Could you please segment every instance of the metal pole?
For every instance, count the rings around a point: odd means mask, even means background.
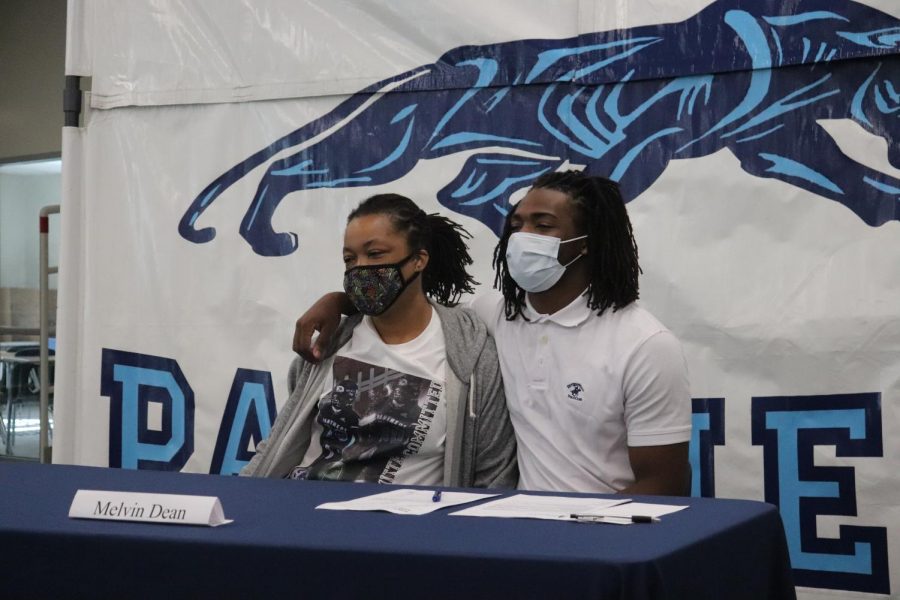
[[[80,77],[67,75],[65,78],[65,83],[63,99],[64,109],[64,126],[78,127],[82,109],[82,100],[80,86]]]
[[[44,206],[40,211],[40,290],[39,294],[40,309],[40,407],[39,457],[41,463],[50,463],[49,433],[49,284],[49,275],[58,269],[49,267],[49,215],[60,213],[60,205]]]

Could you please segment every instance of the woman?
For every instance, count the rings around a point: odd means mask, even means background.
[[[289,371],[290,396],[267,437],[241,475],[469,487],[515,487],[518,478],[515,438],[508,416],[495,346],[484,325],[469,311],[453,307],[463,292],[471,292],[473,280],[465,269],[472,262],[463,239],[470,236],[457,223],[435,214],[427,215],[403,195],[385,194],[371,197],[350,213],[344,239],[345,291],[359,313],[342,321],[324,360],[315,365],[297,357]]]

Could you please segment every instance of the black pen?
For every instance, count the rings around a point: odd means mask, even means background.
[[[661,520],[657,517],[646,515],[609,515],[587,514],[570,514],[568,518],[582,522],[606,522],[626,521],[634,523],[656,523]]]
[[[435,502],[440,502],[442,494],[441,490],[436,490],[433,495],[432,497],[432,501]]]
[[[631,518],[632,522],[637,523],[649,523],[660,522],[660,518],[647,515],[632,515]]]

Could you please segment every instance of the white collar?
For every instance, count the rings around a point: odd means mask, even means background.
[[[523,314],[528,320],[531,323],[551,322],[566,327],[578,327],[594,314],[594,311],[589,308],[586,295],[587,289],[585,292],[579,295],[569,304],[561,309],[551,314],[542,314],[537,312],[531,304],[526,293],[525,304]]]

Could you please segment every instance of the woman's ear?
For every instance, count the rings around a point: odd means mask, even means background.
[[[423,272],[427,266],[430,258],[429,254],[427,250],[422,249],[418,251],[418,253],[414,261],[415,270],[418,272]]]

